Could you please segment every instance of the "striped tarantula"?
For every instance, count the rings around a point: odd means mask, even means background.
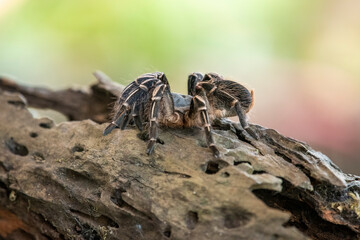
[[[164,73],[161,72],[147,73],[140,76],[123,90],[119,99],[115,105],[113,121],[107,127],[104,131],[104,135],[109,134],[114,128],[118,127],[123,131],[130,121],[134,122],[141,132],[145,128],[149,140],[147,150],[147,154],[152,154],[154,150],[155,144],[158,140],[158,129],[159,125],[171,127],[201,127],[204,129],[208,146],[212,151],[215,157],[219,157],[219,152],[215,145],[212,133],[212,122],[216,119],[234,116],[238,116],[240,123],[237,128],[253,138],[257,138],[255,133],[250,129],[246,118],[246,114],[252,107],[254,103],[253,92],[236,82],[230,80],[226,80],[218,74],[212,73],[205,74],[195,73],[190,74],[188,78],[188,95],[183,95],[171,92],[169,83]]]

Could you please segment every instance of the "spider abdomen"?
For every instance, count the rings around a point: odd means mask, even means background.
[[[250,92],[247,88],[240,84],[236,82],[229,80],[222,80],[224,81],[219,81],[217,85],[218,89],[223,91],[236,98],[240,103],[243,109],[247,112],[251,107],[253,103],[253,91]]]

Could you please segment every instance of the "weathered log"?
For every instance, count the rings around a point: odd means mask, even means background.
[[[20,85],[13,81],[4,77],[0,77],[0,89],[12,92],[19,92],[24,96],[31,107],[38,108],[52,109],[62,113],[70,120],[79,120],[90,119],[98,123],[102,123],[107,121],[110,109],[113,102],[117,99],[123,88],[123,86],[111,81],[103,72],[98,71],[93,74],[98,79],[98,83],[93,85],[89,88],[77,89],[70,89],[55,91],[45,88],[35,87]]]
[[[119,92],[119,87],[108,81],[102,81],[83,91],[69,89],[61,91],[20,86],[3,78],[0,82],[0,135],[0,239],[309,239],[360,239],[360,184],[359,177],[344,173],[324,155],[311,149],[307,144],[282,136],[274,130],[255,125],[250,126],[260,137],[259,141],[245,139],[237,129],[236,124],[229,121],[218,122],[214,132],[216,141],[221,153],[221,159],[215,159],[207,148],[202,131],[198,129],[164,129],[159,133],[165,144],[157,146],[154,156],[145,155],[146,143],[137,136],[138,132],[135,128],[115,132],[105,137],[101,135],[106,124],[97,124],[105,121],[108,110],[108,105]],[[27,106],[53,109],[62,112],[72,120],[82,120],[65,122],[55,125],[49,118],[34,119],[28,110]]]

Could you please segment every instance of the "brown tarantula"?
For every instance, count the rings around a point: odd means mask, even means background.
[[[158,140],[158,126],[162,125],[170,127],[193,127],[195,126],[204,128],[208,146],[212,151],[215,157],[219,157],[219,152],[215,145],[212,133],[212,128],[211,124],[213,120],[237,115],[240,121],[240,125],[238,128],[242,131],[246,130],[253,138],[257,138],[255,133],[250,129],[246,119],[246,114],[252,107],[254,103],[253,92],[236,82],[227,80],[215,73],[210,73],[203,75],[199,73],[190,74],[188,78],[188,95],[183,95],[176,93],[172,93],[167,79],[164,73],[160,72],[142,74],[125,88],[115,106],[115,114],[113,120],[104,131],[104,135],[109,134],[114,128],[118,127],[123,131],[131,119],[141,131],[145,128],[148,133],[149,141],[147,149],[148,154],[153,153],[155,144]]]

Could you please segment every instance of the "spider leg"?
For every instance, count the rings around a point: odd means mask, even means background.
[[[200,73],[195,72],[191,74],[188,77],[188,95],[194,96],[195,94],[195,89],[196,85],[198,82],[203,80],[204,76]]]
[[[188,115],[190,119],[194,119],[195,118],[197,113],[199,113],[203,126],[206,136],[207,143],[208,147],[212,150],[214,156],[217,158],[220,156],[220,153],[216,147],[215,144],[212,133],[212,130],[206,105],[206,101],[205,101],[204,97],[203,97],[199,95],[195,95],[192,99],[189,112]]]
[[[151,73],[147,73],[140,76],[134,81],[129,84],[122,92],[121,95],[123,96],[127,96],[137,88],[141,85],[143,85],[152,81],[158,81],[157,74],[155,73],[156,74]],[[122,99],[121,97],[119,100]]]
[[[114,128],[118,127],[122,130],[124,130],[131,120],[134,122],[141,132],[143,128],[143,121],[142,116],[146,115],[146,122],[150,123],[146,127],[150,139],[148,144],[147,153],[150,154],[154,151],[155,143],[158,142],[163,144],[162,140],[158,138],[158,117],[160,109],[161,111],[161,116],[166,117],[165,122],[170,122],[179,115],[174,115],[174,104],[168,81],[164,73],[158,72],[154,73],[143,74],[125,88],[115,106],[115,115],[112,122],[107,127],[104,131],[104,135],[109,134]],[[140,134],[142,136],[146,137],[144,134]]]
[[[138,98],[133,108],[132,116],[136,125],[141,132],[143,129],[143,121],[142,116],[144,112],[144,102],[148,101],[149,90],[158,85],[161,84],[161,80],[157,79],[155,83],[149,82],[149,79],[138,78],[140,79],[137,79],[138,84],[140,81],[141,83],[139,86],[143,91],[142,95],[138,97]],[[153,78],[152,81],[154,80]]]
[[[152,93],[151,104],[150,112],[150,116],[149,123],[150,121],[149,132],[149,141],[147,149],[147,154],[150,155],[153,153],[155,146],[156,141],[157,143],[158,135],[158,116],[160,105],[160,101],[162,98],[167,85],[163,84],[157,86]]]
[[[143,120],[141,116],[143,112],[143,110],[144,104],[142,103],[140,104],[134,105],[133,113],[132,116],[134,120],[135,124],[141,132],[143,129]]]
[[[255,132],[250,128],[245,116],[245,113],[239,102],[237,101],[235,104],[235,109],[240,121],[240,124],[245,131],[253,138],[256,140],[259,140],[259,138]],[[240,130],[242,130],[241,128]]]
[[[131,108],[127,110],[125,114],[125,118],[124,116],[122,123],[120,127],[121,130],[124,130],[128,124],[129,122],[132,118],[132,114],[133,108]]]
[[[117,112],[115,117],[114,118],[115,120],[110,123],[106,128],[103,133],[104,136],[108,135],[113,129],[120,126],[126,114],[128,113],[129,109],[131,110],[130,106],[126,103],[124,103],[121,107],[121,109]]]
[[[239,130],[243,132],[246,137],[248,137],[245,135],[251,135],[249,136],[257,140],[259,139],[259,138],[255,132],[250,128],[246,118],[246,114],[239,100],[230,94],[225,91],[218,89],[215,84],[209,83],[201,83],[200,87],[204,89],[207,93],[208,95],[213,94],[216,98],[225,103],[230,103],[230,107],[235,109],[235,111],[239,119],[240,123],[240,128]]]
[[[127,86],[122,93],[118,101],[117,106],[117,110],[112,122],[110,123],[104,131],[103,135],[109,134],[114,128],[119,127],[123,130],[131,119],[131,114],[133,110],[135,104],[135,111],[136,109],[136,105],[143,102],[147,100],[150,89],[157,85],[161,84],[161,80],[157,78],[157,74],[144,74]],[[141,125],[137,125],[138,127]]]
[[[141,88],[140,88],[133,90],[125,99],[124,97],[125,93],[124,92],[120,98],[119,103],[121,102],[121,105],[117,105],[119,106],[117,112],[114,117],[113,119],[114,119],[107,127],[104,131],[103,136],[108,135],[114,128],[118,127],[122,130],[125,128],[130,118],[128,115],[130,115],[132,111],[132,106],[136,100],[138,95],[142,93]]]
[[[247,129],[249,127],[248,122],[247,122],[245,113],[241,106],[239,101],[235,99],[234,99],[232,103],[233,107],[234,107],[238,117],[241,125],[243,129]]]

